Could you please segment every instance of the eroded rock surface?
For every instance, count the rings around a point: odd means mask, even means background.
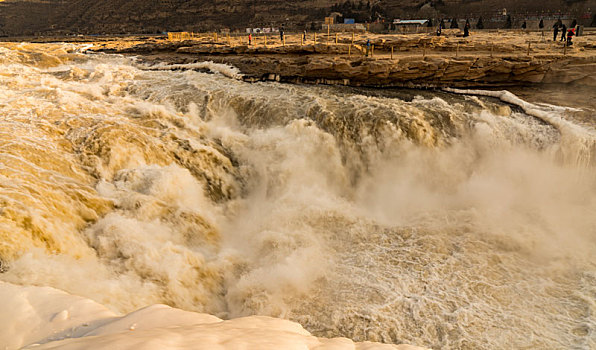
[[[187,41],[175,42],[156,40],[126,45],[121,43],[103,44],[98,47],[99,51],[139,55],[148,63],[161,62],[182,64],[206,61],[229,64],[239,68],[247,81],[271,80],[293,82],[349,85],[431,87],[507,86],[529,84],[576,84],[596,86],[596,50],[593,44],[596,32],[577,38],[574,46],[566,48],[560,43],[547,40],[541,33],[497,32],[481,32],[471,38],[461,38],[457,31],[448,31],[446,35],[438,37],[424,34],[416,35],[358,35],[353,38],[348,34],[319,38],[316,43],[310,36],[305,42],[300,35],[289,36],[284,46],[277,37],[255,37],[249,46],[245,37],[221,38],[217,41],[212,37],[206,36]],[[371,56],[365,57],[367,39],[371,42]]]

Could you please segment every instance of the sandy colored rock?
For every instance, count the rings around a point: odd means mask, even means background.
[[[221,38],[216,42],[211,34],[199,35],[193,40],[174,42],[158,37],[142,40],[138,38],[88,38],[94,45],[92,50],[134,55],[149,64],[160,63],[185,64],[203,61],[211,61],[233,65],[242,71],[246,81],[270,80],[271,75],[278,81],[291,82],[379,86],[421,86],[434,87],[507,86],[525,84],[577,84],[596,86],[596,49],[593,44],[596,35],[596,31],[586,30],[584,36],[576,37],[572,47],[564,48],[560,42],[552,42],[540,32],[504,31],[473,31],[470,38],[462,38],[459,30],[446,30],[444,35],[439,37],[428,34],[392,35],[356,34],[352,42],[352,33],[339,34],[336,39],[334,34],[329,37],[320,34],[315,44],[313,36],[308,36],[305,42],[300,34],[288,34],[284,46],[276,35],[253,36],[253,44],[249,46],[245,36]],[[371,41],[373,56],[365,57],[367,39]]]

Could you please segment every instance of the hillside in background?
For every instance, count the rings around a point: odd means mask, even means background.
[[[203,31],[227,28],[240,29],[247,27],[282,26],[299,30],[313,28],[332,12],[339,12],[345,17],[355,18],[359,21],[390,21],[394,18],[426,18],[477,17],[490,18],[502,14],[504,7],[512,16],[555,16],[559,13],[571,17],[583,17],[584,22],[590,23],[596,8],[596,0],[383,0],[359,1],[315,0],[297,1],[249,0],[44,0],[9,0],[0,3],[0,35],[97,34],[139,33],[158,33],[166,31]]]

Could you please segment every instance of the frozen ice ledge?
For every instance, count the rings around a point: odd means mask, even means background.
[[[298,324],[287,320],[258,316],[246,317],[224,321],[214,316],[185,311],[162,305],[149,306],[124,316],[120,316],[92,300],[68,294],[62,291],[48,287],[26,287],[0,282],[0,321],[2,325],[0,332],[0,347],[7,350],[20,349],[127,349],[163,350],[174,349],[329,349],[371,350],[376,349],[422,350],[418,347],[409,345],[393,345],[368,342],[356,343],[346,338],[316,338]]]

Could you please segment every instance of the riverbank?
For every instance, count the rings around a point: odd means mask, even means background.
[[[93,44],[89,51],[140,56],[140,60],[149,64],[189,64],[204,61],[233,65],[241,71],[244,80],[251,82],[272,80],[285,82],[358,86],[397,87],[497,87],[549,84],[570,84],[596,87],[596,31],[586,30],[584,36],[574,38],[574,45],[566,48],[561,41],[552,42],[552,33],[514,30],[500,31],[473,31],[470,37],[464,38],[459,30],[445,30],[441,36],[426,34],[387,35],[340,33],[323,34],[307,33],[306,41],[302,34],[286,35],[284,43],[278,35],[254,35],[250,46],[247,36],[218,36],[214,34],[195,34],[191,40],[171,41],[163,36],[125,37],[83,37],[63,38],[67,41]],[[370,55],[365,56],[367,39],[371,42]],[[48,41],[52,38],[41,39],[37,41]]]

